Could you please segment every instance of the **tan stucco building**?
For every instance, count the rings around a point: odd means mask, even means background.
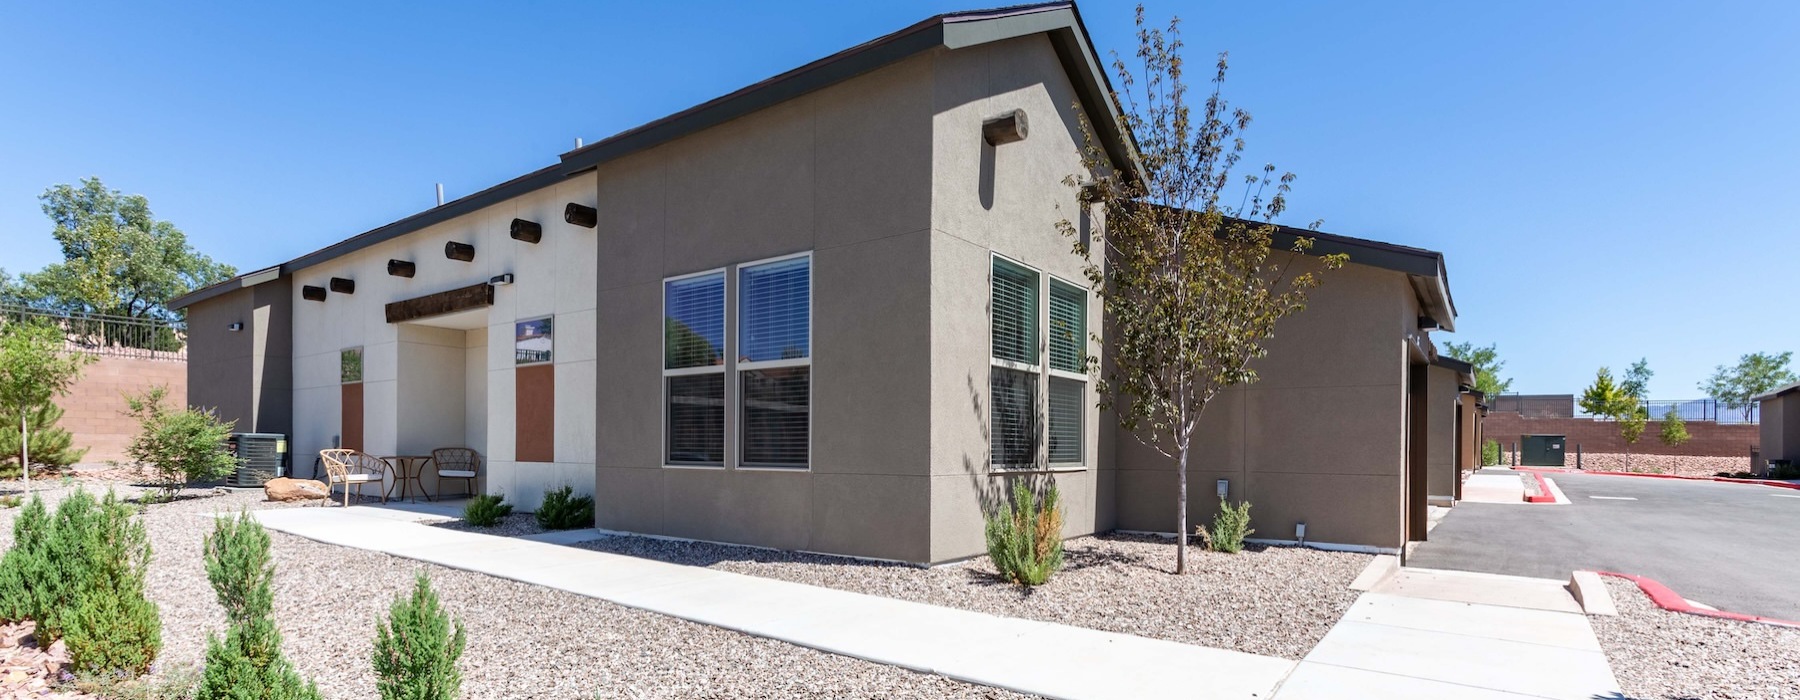
[[[319,449],[343,445],[378,454],[419,454],[441,446],[472,446],[488,460],[480,488],[532,509],[545,491],[565,484],[595,496],[597,526],[615,530],[922,563],[953,561],[982,553],[982,511],[1019,476],[1055,478],[1066,500],[1066,536],[1120,529],[1168,531],[1173,521],[1172,471],[1101,415],[1093,382],[1072,359],[1102,353],[1100,308],[1057,221],[1097,225],[1063,179],[1082,170],[1080,118],[1091,120],[1115,165],[1133,163],[1097,59],[1072,3],[943,15],[562,156],[556,164],[290,261],[184,297],[194,349],[191,401],[239,420],[241,429],[289,434],[301,475]],[[1320,233],[1316,253],[1348,252],[1352,263],[1329,274],[1305,313],[1283,322],[1254,383],[1223,396],[1207,415],[1204,457],[1193,466],[1194,523],[1210,517],[1215,479],[1254,504],[1258,533],[1283,541],[1304,521],[1309,542],[1391,552],[1422,536],[1427,496],[1454,496],[1457,465],[1458,381],[1440,367],[1428,330],[1453,328],[1455,314],[1440,253]]]

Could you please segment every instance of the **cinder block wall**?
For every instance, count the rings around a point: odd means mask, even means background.
[[[56,402],[65,412],[59,425],[73,434],[75,446],[90,448],[81,462],[127,461],[125,450],[136,431],[136,422],[125,414],[125,395],[138,393],[156,385],[167,386],[169,394],[167,405],[179,408],[187,405],[187,369],[185,360],[152,359],[102,356],[88,366],[69,394]]]
[[[1497,440],[1504,450],[1525,435],[1535,434],[1566,435],[1566,452],[1572,460],[1577,444],[1588,454],[1623,453],[1626,447],[1616,423],[1585,418],[1529,418],[1513,413],[1494,411],[1486,419],[1484,430],[1486,439]],[[1648,421],[1641,439],[1631,447],[1631,452],[1638,454],[1729,457],[1747,457],[1751,449],[1760,443],[1759,425],[1755,424],[1723,424],[1707,421],[1686,421],[1686,428],[1692,439],[1680,447],[1670,447],[1663,444],[1658,437],[1662,428],[1661,421]]]

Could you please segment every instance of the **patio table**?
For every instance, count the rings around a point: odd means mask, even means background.
[[[423,488],[422,473],[426,464],[434,458],[430,455],[394,455],[381,457],[395,466],[396,476],[395,483],[389,486],[388,491],[389,495],[397,485],[401,491],[401,499],[407,499],[411,493],[411,484],[417,484],[419,492],[431,500],[431,495]],[[416,503],[416,496],[411,497]]]

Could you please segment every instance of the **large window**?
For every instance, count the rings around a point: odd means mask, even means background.
[[[1037,461],[1040,427],[1037,417],[1037,390],[1041,371],[1039,340],[1037,330],[1040,311],[1038,299],[1039,277],[1037,272],[1007,260],[994,257],[991,277],[990,458],[993,466],[1033,466]]]
[[[810,256],[801,256],[742,266],[738,272],[738,340],[736,368],[740,379],[741,466],[806,468],[809,464],[810,430]]]
[[[1080,464],[1084,457],[1083,443],[1087,380],[1087,293],[1085,289],[1053,278],[1049,283],[1048,324],[1049,369],[1047,410],[1048,436],[1048,459],[1051,464]]]
[[[672,465],[723,466],[725,458],[725,275],[723,270],[665,280],[664,314],[665,318],[664,359],[666,462]]]

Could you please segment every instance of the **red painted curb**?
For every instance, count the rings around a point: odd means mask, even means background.
[[[1641,576],[1605,571],[1596,571],[1600,575],[1616,577],[1633,582],[1660,608],[1669,611],[1737,621],[1767,624],[1800,629],[1800,622],[1789,621],[1765,617],[1696,607],[1674,591],[1656,580]]]
[[[1536,472],[1530,472],[1532,477],[1536,480],[1539,491],[1538,495],[1525,494],[1524,499],[1527,503],[1555,503],[1556,499],[1550,490],[1548,484],[1541,474]]]
[[[1745,479],[1711,476],[1689,476],[1665,474],[1577,470],[1565,468],[1530,467],[1509,467],[1514,470],[1535,473],[1558,473],[1581,474],[1684,480],[1703,481],[1767,486],[1771,487],[1800,490],[1800,484],[1778,481],[1758,479]]]

